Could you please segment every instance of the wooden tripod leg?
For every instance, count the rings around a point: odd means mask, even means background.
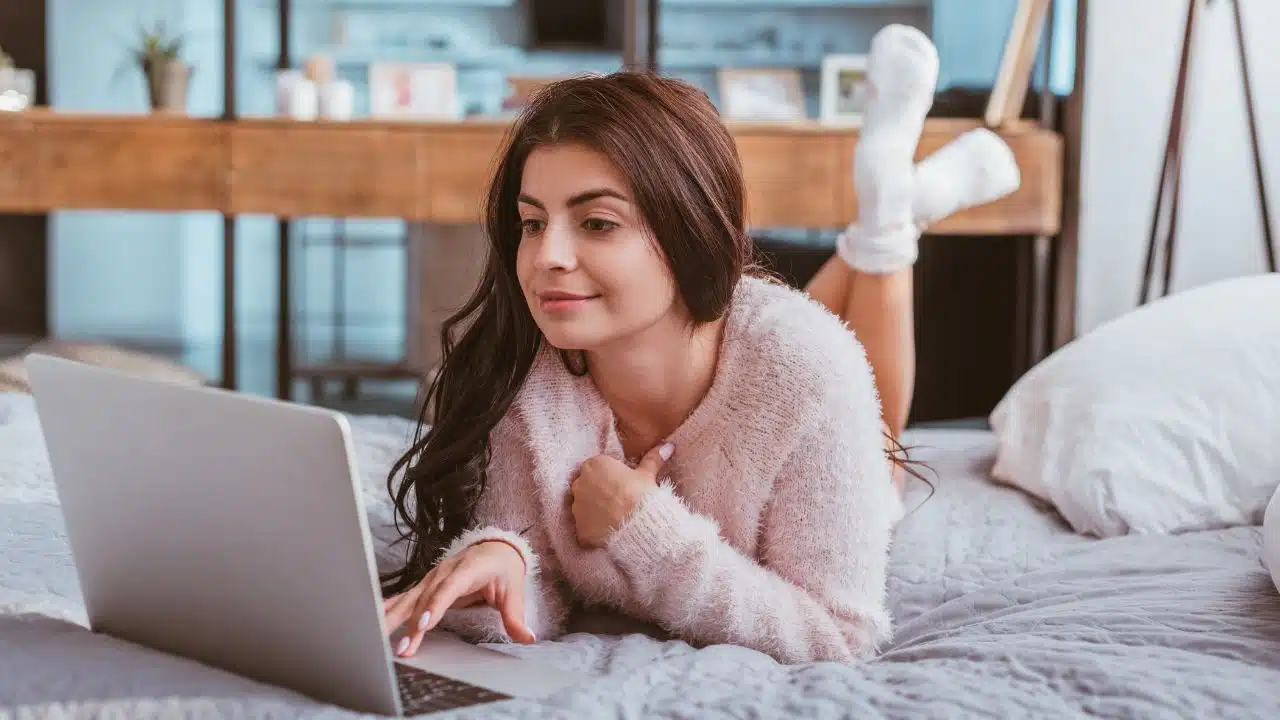
[[[1170,117],[1169,128],[1151,223],[1139,301],[1139,305],[1145,304],[1150,299],[1155,270],[1155,260],[1160,232],[1160,220],[1165,206],[1166,190],[1172,183],[1174,196],[1169,200],[1175,211],[1172,215],[1166,241],[1166,291],[1171,268],[1172,243],[1176,228],[1177,187],[1176,176],[1180,175],[1181,138],[1183,134],[1185,99],[1195,28],[1200,0],[1188,0],[1188,10],[1183,42]]]
[[[1186,126],[1185,119],[1185,111],[1180,107],[1178,111],[1179,120],[1172,163],[1173,186],[1171,192],[1171,206],[1165,245],[1164,264],[1161,291],[1160,296],[1167,295],[1171,291],[1173,268],[1177,236],[1176,234],[1180,212],[1180,205],[1182,172],[1181,167],[1183,144]]]
[[[1160,223],[1165,205],[1165,192],[1170,182],[1170,177],[1174,171],[1174,155],[1175,149],[1170,142],[1167,142],[1157,186],[1155,205],[1153,210],[1147,249],[1144,260],[1144,267],[1142,283],[1139,300],[1139,306],[1149,301],[1155,269],[1155,263],[1160,232]],[[1171,132],[1170,138],[1174,137]]]
[[[1272,236],[1271,218],[1265,184],[1265,177],[1261,157],[1259,135],[1247,55],[1242,12],[1239,0],[1233,0],[1232,4],[1246,109],[1260,208],[1264,248],[1268,271],[1277,273],[1277,263],[1276,250]]]

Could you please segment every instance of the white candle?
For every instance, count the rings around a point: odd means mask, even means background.
[[[336,120],[350,120],[354,113],[354,88],[351,83],[340,79],[336,79],[321,86],[319,101],[321,116],[327,119]]]
[[[277,77],[277,114],[301,120],[314,120],[318,114],[319,100],[316,85],[298,72],[293,70],[287,70],[279,73]]]

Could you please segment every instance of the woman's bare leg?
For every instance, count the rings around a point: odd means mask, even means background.
[[[877,274],[854,271],[836,255],[826,262],[805,287],[807,293],[845,321],[863,346],[871,366],[882,404],[884,422],[894,437],[899,437],[907,422],[914,388],[915,358],[913,299],[913,271],[910,266],[890,273]]]
[[[913,303],[913,269],[908,267],[891,273],[873,274],[853,271],[843,317],[863,346],[871,366],[881,399],[883,419],[894,438],[900,437],[907,423],[914,389],[916,362]]]
[[[912,400],[916,366],[913,303],[913,272],[911,267],[888,273],[873,274],[853,270],[837,256],[832,256],[804,288],[809,294],[843,319],[863,346],[881,399],[886,451],[894,451],[906,425]],[[903,489],[903,472],[894,464],[893,480],[901,493]]]
[[[831,312],[847,322],[844,314],[847,307],[852,273],[850,266],[833,254],[821,267],[805,286],[804,291],[824,306]]]
[[[844,317],[864,347],[881,397],[883,422],[886,430],[885,444],[887,452],[892,453],[899,447],[899,440],[906,425],[913,397],[916,363],[913,304],[913,271],[910,267],[890,273],[872,274],[855,271],[851,273],[850,288]],[[892,479],[900,494],[904,492],[904,473],[900,465],[891,462]]]
[[[891,25],[880,30],[872,40],[867,73],[868,101],[853,158],[853,182],[858,201],[858,217],[837,239],[837,254],[823,266],[805,290],[844,320],[862,344],[880,394],[887,449],[894,450],[908,420],[916,372],[913,302],[913,267],[918,255],[918,241],[925,228],[953,213],[1004,196],[1019,187],[1019,173],[1011,151],[998,136],[984,129],[967,132],[917,164],[914,158],[936,85],[939,64],[936,49],[925,34],[909,26]],[[902,490],[902,472],[895,466],[894,480]]]

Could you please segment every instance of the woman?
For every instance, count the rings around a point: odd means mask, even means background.
[[[755,648],[783,662],[866,659],[891,635],[885,600],[889,537],[902,508],[881,437],[891,445],[905,422],[912,378],[911,268],[921,227],[953,210],[1009,192],[1010,154],[991,134],[970,135],[915,169],[912,156],[935,87],[937,53],[919,31],[893,26],[876,36],[868,68],[874,91],[854,165],[861,216],[805,294],[752,275],[739,161],[732,139],[703,93],[681,82],[636,73],[568,80],[544,89],[516,123],[489,192],[485,225],[492,251],[480,287],[446,326],[442,366],[428,393],[434,416],[391,474],[398,516],[410,526],[407,564],[384,579],[388,628],[409,627],[396,652],[411,656],[427,631],[439,625],[474,640],[532,642],[562,633],[570,599],[650,620],[691,644],[730,643]]]

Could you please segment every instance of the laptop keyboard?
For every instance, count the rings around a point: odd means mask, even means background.
[[[406,716],[423,714],[509,699],[509,696],[480,687],[394,662],[401,701]]]

